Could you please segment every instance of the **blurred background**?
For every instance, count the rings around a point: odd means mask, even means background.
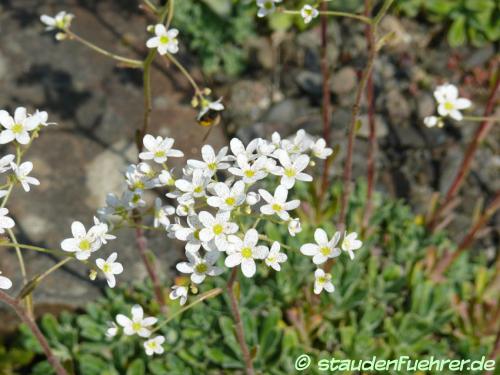
[[[96,209],[104,204],[106,192],[121,192],[125,167],[136,160],[134,130],[142,124],[143,106],[141,71],[125,68],[73,41],[57,42],[38,20],[41,14],[54,14],[63,9],[75,15],[72,28],[77,34],[106,49],[125,56],[141,59],[145,56],[146,26],[154,21],[139,8],[140,0],[78,0],[72,1],[0,0],[0,107],[12,112],[18,106],[49,111],[49,120],[58,123],[44,130],[25,158],[34,163],[34,174],[42,183],[29,194],[17,189],[9,204],[21,242],[57,248],[61,240],[69,236],[71,221],[80,220],[89,225]],[[426,212],[432,192],[446,191],[462,159],[463,151],[478,125],[471,123],[450,123],[440,130],[423,127],[423,117],[434,114],[435,104],[432,93],[437,84],[448,82],[458,85],[462,95],[471,99],[475,105],[471,113],[481,115],[486,98],[490,72],[499,61],[498,49],[500,4],[495,0],[398,0],[382,23],[380,33],[395,32],[394,37],[382,51],[374,67],[377,136],[379,144],[377,191],[409,203],[418,215]],[[177,2],[173,26],[180,30],[180,59],[200,85],[212,88],[216,97],[223,96],[226,108],[220,125],[212,129],[207,142],[219,148],[235,136],[246,142],[255,137],[268,137],[276,130],[286,137],[302,127],[312,134],[321,134],[321,82],[318,19],[306,27],[301,18],[276,14],[267,19],[257,19],[255,1],[211,0],[183,0]],[[366,63],[367,49],[363,24],[352,20],[330,19],[328,57],[331,71],[332,144],[343,144],[359,76]],[[191,106],[192,88],[176,68],[158,59],[153,70],[153,109],[150,133],[176,138],[176,146],[189,157],[198,157],[206,129],[196,124],[196,112]],[[496,124],[475,158],[473,169],[461,193],[461,202],[449,231],[451,237],[459,241],[469,226],[473,212],[500,188],[500,129]],[[101,294],[104,284],[91,282],[80,267],[69,265],[45,281],[35,295],[38,311],[56,311],[66,307],[77,307]],[[138,262],[132,233],[123,232],[108,250],[118,250],[127,272],[119,280],[140,280],[145,274],[142,263]],[[151,247],[162,261],[161,276],[168,276],[183,250],[164,236],[152,236]],[[368,129],[365,103],[361,113],[362,123],[354,155],[355,177],[365,177]],[[481,247],[492,259],[499,246],[500,217],[496,214],[492,228],[480,238]],[[56,262],[49,256],[29,253],[27,257],[28,273],[33,275]],[[5,275],[16,275],[18,266],[14,254],[3,250],[0,268]],[[334,9],[362,12],[363,6],[361,1],[332,1]],[[341,176],[343,147],[332,167],[332,176]],[[285,0],[287,8],[299,9],[305,2]],[[8,324],[2,324],[0,330],[13,328]],[[14,285],[21,285],[20,279],[14,278]]]

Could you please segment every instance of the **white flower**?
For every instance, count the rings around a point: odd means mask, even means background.
[[[257,193],[253,192],[249,192],[246,197],[246,203],[251,206],[257,204],[260,200],[260,195]]]
[[[204,258],[201,257],[194,253],[187,251],[186,255],[188,259],[188,262],[181,262],[176,265],[177,270],[182,273],[191,274],[191,281],[196,284],[202,283],[207,275],[210,276],[216,276],[220,275],[223,271],[220,267],[214,266],[220,254],[218,251],[211,251],[207,252]]]
[[[301,10],[301,15],[303,18],[305,23],[307,24],[311,22],[313,18],[316,18],[319,14],[318,10],[310,5],[304,5],[302,9]]]
[[[202,197],[206,195],[205,191],[207,186],[210,181],[210,177],[204,174],[204,171],[200,169],[196,169],[193,173],[191,182],[185,179],[180,179],[175,182],[175,186],[184,193],[186,197],[193,197],[197,198]]]
[[[358,240],[357,238],[358,234],[355,232],[348,234],[345,231],[343,242],[342,240],[341,249],[348,252],[351,259],[354,259],[354,252],[352,251],[359,249],[362,245],[362,241]]]
[[[259,157],[253,164],[250,164],[248,159],[245,154],[238,154],[236,161],[238,168],[234,167],[229,168],[229,172],[236,176],[241,177],[243,182],[246,184],[252,184],[266,177],[267,173],[264,169],[265,165],[266,167],[267,158],[263,157]]]
[[[61,243],[61,248],[65,251],[70,252],[74,252],[77,259],[80,260],[85,260],[89,258],[92,252],[97,251],[101,246],[101,242],[90,229],[88,232],[87,232],[83,224],[78,221],[74,221],[71,226],[73,238],[64,239]]]
[[[428,116],[424,118],[424,123],[427,127],[431,128],[436,126],[440,128],[443,127],[444,124],[441,118],[436,116]]]
[[[154,170],[147,163],[141,162],[141,163],[129,165],[125,173],[126,179],[127,184],[130,190],[141,190],[153,188],[159,184],[159,180],[156,178],[156,174]]]
[[[107,338],[112,338],[116,336],[118,332],[118,328],[119,329],[115,322],[108,322],[108,326],[109,326],[106,330],[105,334]]]
[[[242,181],[237,181],[230,189],[226,184],[221,182],[214,184],[213,189],[216,195],[217,196],[212,196],[207,199],[207,203],[211,206],[217,208],[222,211],[229,211],[242,204],[245,202],[245,192],[244,194],[245,186]]]
[[[310,158],[306,155],[300,155],[292,162],[287,152],[282,151],[278,153],[279,160],[282,167],[278,167],[274,173],[275,174],[281,177],[281,184],[288,189],[292,188],[294,185],[296,180],[301,181],[312,181],[312,177],[309,175],[302,172],[308,165]]]
[[[325,272],[321,269],[316,269],[314,276],[315,274],[314,293],[316,294],[320,294],[324,288],[328,293],[330,293],[334,292],[335,288],[331,281],[331,275],[329,274],[325,274]]]
[[[257,15],[259,17],[264,17],[269,14],[272,14],[275,10],[275,3],[278,3],[282,1],[280,0],[257,0],[257,5],[259,8]]]
[[[107,244],[107,241],[116,239],[116,236],[113,235],[108,233],[109,228],[107,224],[103,222],[102,222],[96,217],[94,217],[94,226],[90,228],[90,230],[95,237],[99,239],[102,244]]]
[[[171,173],[172,172],[170,172],[166,170],[162,170],[158,177],[159,183],[160,181],[160,186],[171,186],[175,185],[175,179]]]
[[[107,280],[108,285],[110,288],[114,288],[116,284],[116,280],[114,275],[121,274],[123,271],[123,267],[121,263],[116,262],[117,257],[117,253],[114,252],[105,260],[101,258],[96,259],[96,264],[98,268],[102,270]]]
[[[35,178],[27,175],[33,170],[33,165],[30,161],[26,161],[19,165],[19,166],[13,163],[12,162],[11,167],[16,176],[17,179],[21,184],[23,188],[26,192],[30,192],[30,185],[40,185],[39,180]]]
[[[457,121],[461,121],[463,117],[460,111],[461,110],[469,108],[471,105],[471,101],[468,99],[458,97],[459,93],[457,87],[451,84],[445,84],[436,88],[434,92],[434,96],[438,104],[438,113],[444,117],[449,116]]]
[[[165,340],[164,336],[157,336],[144,342],[144,346],[146,355],[151,356],[155,354],[162,354],[164,353],[164,349],[162,345],[163,344]]]
[[[269,253],[269,249],[265,246],[257,246],[258,238],[258,233],[255,229],[251,229],[246,232],[243,240],[236,236],[231,236],[229,240],[233,246],[231,249],[229,254],[225,260],[225,266],[232,268],[241,264],[242,271],[245,277],[250,278],[255,274],[256,268],[255,259],[265,259]]]
[[[154,28],[155,36],[147,40],[146,44],[148,48],[156,48],[161,55],[165,55],[167,53],[175,54],[179,50],[177,37],[179,33],[178,29],[173,28],[169,30],[162,24],[157,24]]]
[[[187,228],[180,226],[180,225],[175,228],[175,237],[180,240],[187,242],[185,247],[187,252],[196,252],[200,249],[201,245],[200,236],[200,232],[204,227],[200,221],[197,215],[192,215],[187,217],[187,223],[189,227]]]
[[[36,120],[38,124],[37,126],[43,126],[54,125],[57,123],[48,123],[48,113],[45,111],[39,111],[38,108],[32,116],[37,119]]]
[[[271,267],[276,271],[280,271],[281,269],[280,263],[284,263],[287,259],[287,255],[281,252],[280,251],[280,245],[278,242],[274,242],[271,247],[269,252],[265,260],[266,265],[270,266]]]
[[[7,216],[6,216],[9,212],[10,211],[6,208],[0,208],[0,234],[1,234],[5,233],[5,229],[10,229],[14,227],[15,223],[13,219]]]
[[[9,155],[6,155],[0,159],[0,173],[4,173],[11,169],[11,166],[15,158],[16,157],[12,154],[7,154]]]
[[[154,223],[155,224],[153,224],[155,228],[156,228],[162,225],[166,227],[170,225],[170,221],[168,217],[168,216],[173,214],[175,212],[175,208],[172,206],[168,205],[164,206],[162,205],[162,201],[159,197],[155,199]]]
[[[146,134],[143,139],[143,144],[147,151],[139,153],[139,157],[143,160],[152,160],[157,163],[161,164],[167,161],[168,157],[182,157],[184,156],[183,152],[172,148],[175,139],[166,137],[164,140],[161,136],[156,137],[156,138],[149,134]]]
[[[181,306],[185,304],[187,300],[188,291],[187,287],[174,285],[171,292],[169,296],[170,299],[174,300],[180,298],[180,304]]]
[[[313,156],[314,156],[320,159],[325,159],[330,156],[333,152],[332,148],[326,147],[326,141],[322,138],[321,138],[311,145],[311,149]]]
[[[326,233],[323,229],[319,228],[315,230],[314,236],[316,244],[309,243],[301,246],[300,250],[302,254],[309,256],[313,256],[313,263],[317,265],[322,264],[330,258],[338,257],[341,253],[340,248],[334,247],[338,244],[340,237],[340,232],[335,233],[331,240],[329,241]]]
[[[288,228],[289,234],[293,237],[295,237],[296,234],[301,232],[302,230],[301,224],[299,219],[297,218],[293,218],[295,219],[291,219],[288,223]]]
[[[12,286],[12,282],[9,278],[2,276],[0,276],[0,284],[0,289],[4,289],[5,290],[10,289]],[[2,274],[1,270],[0,272],[0,275]]]
[[[72,20],[75,16],[73,14],[67,13],[65,11],[61,11],[53,17],[46,15],[42,15],[40,18],[41,22],[47,26],[45,30],[50,30],[59,29],[63,30],[69,28]]]
[[[201,211],[198,216],[200,221],[204,227],[199,234],[200,240],[203,242],[215,241],[215,245],[219,251],[226,251],[228,247],[227,242],[227,235],[233,234],[238,231],[238,225],[229,221],[230,217],[230,212],[227,211],[218,213],[215,217],[207,211]]]
[[[243,143],[237,138],[232,138],[230,142],[230,148],[233,155],[237,157],[237,156],[241,155],[245,156],[247,160],[254,160],[257,156],[255,152],[258,148],[260,143],[258,139],[254,139],[245,147]]]
[[[0,123],[5,129],[0,134],[0,144],[5,144],[15,140],[21,144],[26,146],[30,141],[30,137],[29,132],[35,129],[38,125],[38,121],[37,117],[29,116],[26,111],[25,107],[19,107],[15,110],[14,117],[10,116],[9,113],[4,110],[0,110]]]
[[[228,162],[230,157],[226,156],[228,150],[227,146],[222,148],[216,156],[214,150],[210,145],[204,145],[201,150],[202,157],[203,161],[191,159],[187,161],[188,166],[198,169],[202,169],[205,173],[211,176],[213,175],[219,170],[227,169],[229,166]]]
[[[144,318],[144,314],[143,309],[140,305],[134,305],[131,310],[132,320],[123,314],[119,314],[115,317],[117,322],[124,330],[124,334],[129,336],[136,334],[142,337],[149,337],[151,333],[148,328],[156,323],[157,319],[153,317],[148,317]]]
[[[267,203],[260,208],[260,211],[265,215],[271,215],[276,214],[283,220],[288,220],[290,217],[287,211],[295,209],[300,205],[300,200],[294,200],[287,202],[286,201],[288,194],[288,190],[284,186],[280,185],[276,189],[273,197],[270,193],[263,189],[259,189],[259,194]]]
[[[188,196],[183,198],[181,196],[178,200],[178,204],[179,203],[176,209],[176,214],[179,216],[185,216],[194,215],[195,213],[194,206],[195,202],[193,198],[192,198]]]
[[[219,112],[224,110],[224,106],[222,103],[222,97],[215,101],[211,101],[204,99],[201,102],[201,108],[197,118],[198,121],[202,119],[205,114],[211,110],[214,111]]]
[[[312,139],[303,129],[299,129],[296,134],[292,141],[288,139],[281,141],[281,145],[284,150],[290,154],[299,154],[303,153],[308,150],[311,146]]]

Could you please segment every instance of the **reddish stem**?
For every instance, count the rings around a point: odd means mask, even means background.
[[[321,14],[321,62],[322,84],[322,112],[323,138],[325,139],[327,147],[330,147],[331,129],[330,124],[331,120],[330,95],[330,90],[329,85],[330,75],[328,63],[327,46],[328,16],[325,14]],[[329,173],[331,158],[327,158],[324,163],[322,177],[321,189],[319,199],[319,206],[320,208],[328,187]],[[326,2],[322,2],[320,6],[320,11],[327,11],[328,7]]]
[[[363,223],[362,228],[366,230],[370,219],[373,207],[372,197],[373,193],[376,173],[375,165],[376,155],[378,147],[376,135],[375,116],[374,93],[373,72],[370,72],[367,79],[366,90],[366,94],[368,110],[369,138],[369,144],[367,166],[367,188],[366,203],[363,218]],[[369,50],[375,49],[375,38],[372,25],[367,25],[365,31],[365,36]],[[365,0],[365,16],[370,17],[372,5],[372,0]]]
[[[58,375],[67,375],[67,373],[53,353],[45,337],[38,327],[35,321],[28,315],[20,304],[18,300],[14,299],[4,292],[0,290],[0,300],[12,307],[22,322],[26,324],[33,334],[38,341],[43,351],[46,356],[48,361],[56,373]]]
[[[440,217],[447,208],[450,205],[464,183],[466,177],[470,171],[472,162],[479,146],[485,138],[493,126],[493,122],[485,120],[480,123],[472,140],[468,147],[460,168],[445,196],[444,200],[432,216],[428,226],[431,231],[435,230],[439,223]],[[499,90],[500,84],[500,68],[495,68],[492,72],[495,82],[491,90],[483,116],[484,117],[489,117],[495,106],[495,100]]]
[[[500,209],[500,190],[495,195],[494,199],[482,215],[471,228],[462,241],[456,251],[452,252],[448,251],[438,263],[433,272],[433,278],[437,280],[441,279],[443,274],[460,255],[467,249],[468,249],[475,239],[480,230],[485,226],[497,210]]]

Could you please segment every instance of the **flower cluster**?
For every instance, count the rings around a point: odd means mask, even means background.
[[[438,104],[437,109],[439,116],[429,116],[424,118],[424,124],[428,127],[443,127],[444,125],[443,118],[449,117],[457,121],[461,121],[463,117],[461,110],[468,109],[472,104],[470,100],[465,98],[460,98],[457,87],[451,84],[443,84],[445,85],[438,86],[434,92],[434,96],[437,103]]]
[[[47,112],[43,111],[36,111],[32,114],[28,113],[26,108],[22,107],[18,107],[12,116],[7,110],[0,110],[0,124],[2,128],[0,135],[0,144],[7,144],[12,145],[15,149],[15,154],[7,154],[0,158],[0,174],[4,174],[6,178],[4,183],[0,185],[0,196],[3,200],[0,210],[0,234],[10,231],[15,225],[14,220],[8,216],[9,211],[5,206],[12,190],[19,183],[25,192],[31,191],[31,185],[40,185],[39,180],[29,175],[33,168],[33,164],[29,161],[22,161],[22,157],[31,143],[38,135],[41,128],[49,125]],[[0,276],[0,289],[8,289],[12,286],[12,282],[4,276]]]

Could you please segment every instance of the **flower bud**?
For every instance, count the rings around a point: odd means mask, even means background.
[[[249,192],[247,195],[246,199],[246,203],[251,206],[257,204],[260,200],[260,195],[257,193],[253,192]]]
[[[293,219],[291,219],[288,223],[288,230],[291,236],[294,237],[296,234],[301,232],[302,230],[301,224],[299,219],[297,218]]]

